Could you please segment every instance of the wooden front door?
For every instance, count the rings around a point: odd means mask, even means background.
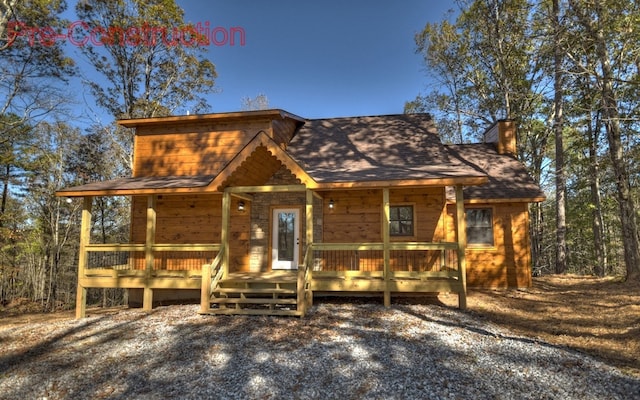
[[[272,269],[285,269],[290,270],[297,269],[299,260],[300,234],[300,210],[295,208],[277,208],[273,210],[272,221],[272,230],[271,257]]]

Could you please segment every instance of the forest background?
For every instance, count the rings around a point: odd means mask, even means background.
[[[549,196],[546,202],[530,206],[533,274],[564,273],[622,276],[629,280],[640,280],[640,247],[638,237],[639,120],[640,78],[640,6],[633,1],[601,0],[459,0],[453,12],[436,23],[428,23],[415,37],[416,50],[424,59],[429,86],[415,98],[405,103],[405,112],[431,112],[444,141],[454,143],[479,141],[479,134],[498,119],[514,119],[518,129],[518,156]],[[156,44],[141,46],[122,45],[106,36],[99,47],[90,43],[80,48],[85,61],[80,66],[70,57],[64,44],[56,41],[43,45],[30,44],[28,34],[17,34],[15,20],[32,27],[48,27],[61,33],[70,23],[62,18],[69,6],[62,0],[0,0],[0,259],[0,301],[3,305],[21,297],[39,303],[43,310],[65,309],[74,305],[78,251],[80,201],[56,197],[56,189],[129,175],[131,167],[132,133],[115,125],[115,119],[171,115],[186,107],[194,113],[209,111],[205,96],[216,91],[217,70],[200,47]],[[130,27],[153,23],[177,27],[185,26],[183,10],[172,0],[98,0],[73,3],[74,15],[89,26]],[[127,198],[101,197],[94,200],[93,237],[105,243],[129,241],[129,206]],[[69,94],[63,90],[65,81],[77,75],[101,78],[82,80],[100,108],[111,118],[81,126],[74,125]],[[96,289],[89,292],[89,302],[109,306],[126,302],[126,291]],[[265,94],[239,100],[244,110],[270,107]]]

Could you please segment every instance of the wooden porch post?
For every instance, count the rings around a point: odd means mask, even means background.
[[[223,254],[222,257],[223,279],[227,278],[229,271],[229,261],[230,257],[229,248],[229,230],[230,218],[231,196],[230,191],[225,190],[223,194],[222,203],[222,210],[221,233],[221,241]]]
[[[384,270],[383,272],[385,284],[384,297],[384,306],[389,308],[391,303],[390,286],[390,211],[389,188],[383,188],[383,227],[382,231],[383,235],[383,259],[384,257],[383,266]]]
[[[312,244],[314,239],[313,234],[313,200],[314,198],[312,190],[306,190],[306,245],[308,246]]]
[[[302,267],[298,269],[297,286],[297,310],[301,313],[301,317],[305,315],[307,306],[311,306],[313,301],[312,299],[313,295],[311,291],[306,291],[306,282],[305,276],[308,265],[304,262],[310,262],[310,260],[306,259],[306,251],[313,243],[314,238],[313,231],[313,206],[314,196],[312,191],[307,189],[306,194],[305,223],[306,238],[305,245],[306,243]],[[311,269],[309,269],[309,279],[311,279]],[[307,298],[307,293],[309,293],[310,298]]]
[[[86,315],[86,301],[87,289],[83,286],[81,282],[85,276],[85,272],[87,267],[87,254],[86,247],[90,242],[91,220],[93,196],[86,196],[84,198],[81,222],[79,252],[77,284],[76,309],[75,315],[76,319],[84,318]]]
[[[458,248],[457,251],[459,280],[461,287],[461,292],[458,293],[459,304],[459,308],[463,310],[467,308],[466,291],[466,262],[465,258],[466,244],[466,223],[463,193],[463,185],[455,185],[456,199],[456,211],[455,215],[456,219],[456,232]]]
[[[153,289],[149,287],[151,276],[154,266],[154,260],[153,247],[155,242],[156,226],[156,195],[149,195],[147,198],[146,229],[145,250],[145,282],[143,296],[143,311],[151,311],[153,304]]]

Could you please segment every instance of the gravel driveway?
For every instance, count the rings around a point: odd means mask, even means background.
[[[316,304],[305,319],[277,317],[199,316],[196,305],[159,307],[149,314],[136,310],[126,310],[115,314],[94,316],[80,321],[71,320],[6,327],[0,326],[0,399],[163,399],[167,398],[262,399],[640,399],[640,379],[623,375],[615,369],[581,354],[502,330],[471,314],[436,305],[414,304],[395,304],[389,310],[377,304],[329,301]]]

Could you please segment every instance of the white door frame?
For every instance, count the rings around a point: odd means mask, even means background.
[[[294,270],[298,268],[300,248],[300,218],[301,212],[300,208],[286,207],[277,207],[272,209],[271,230],[271,266],[272,270]],[[293,229],[288,239],[288,245],[292,246],[292,251],[287,254],[279,254],[280,222],[279,224],[281,213],[293,214],[293,226],[288,227]]]

